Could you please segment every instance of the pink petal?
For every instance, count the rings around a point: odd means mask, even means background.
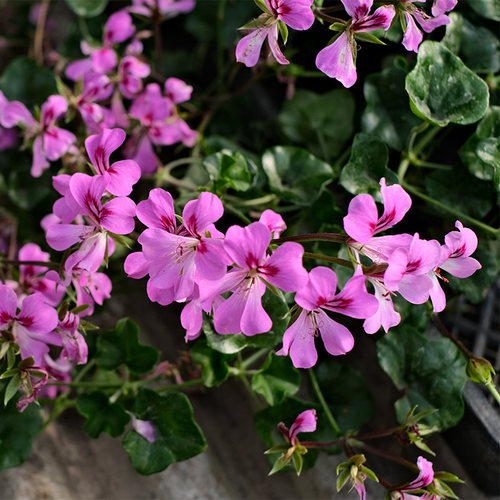
[[[108,170],[109,182],[106,189],[112,194],[118,196],[128,196],[132,191],[132,186],[137,183],[141,176],[141,170],[137,162],[133,160],[120,160],[111,165]]]
[[[422,42],[423,36],[421,32],[418,28],[413,18],[409,13],[405,12],[404,14],[405,16],[407,27],[404,33],[402,44],[407,50],[412,51],[418,52],[418,48],[421,42]]]
[[[292,242],[286,242],[276,249],[263,265],[259,267],[259,275],[271,284],[286,292],[294,292],[300,290],[307,282],[308,278],[308,274],[303,266],[302,261],[304,250],[300,244]]]
[[[224,249],[223,241],[219,239],[201,238],[196,248],[195,260],[197,275],[209,280],[217,280],[223,277],[226,272],[226,262],[228,258]]]
[[[236,48],[236,60],[244,64],[248,67],[252,67],[256,65],[258,61],[264,40],[268,37],[269,28],[262,28],[253,30],[239,41]]]
[[[370,280],[374,287],[375,293],[375,297],[378,302],[379,306],[376,312],[365,320],[363,324],[363,327],[366,333],[371,334],[377,332],[382,325],[386,333],[390,328],[399,324],[401,319],[400,314],[394,311],[394,308],[390,293],[387,290],[379,280]]]
[[[64,129],[53,127],[49,127],[43,135],[43,142],[46,155],[48,160],[53,161],[60,159],[68,150],[70,146],[76,142],[76,137],[70,132]]]
[[[71,63],[66,67],[65,73],[66,77],[73,81],[77,81],[85,75],[90,70],[92,70],[92,61],[89,57],[84,59],[78,60]]]
[[[125,141],[126,135],[125,131],[119,128],[115,128],[113,129],[105,129],[99,134],[89,136],[85,141],[85,146],[91,162],[96,168],[98,173],[102,174],[109,169],[109,160],[111,153],[118,149],[123,143]]]
[[[263,263],[266,255],[266,251],[271,240],[271,234],[268,228],[259,222],[255,222],[243,228],[239,226],[232,226],[227,230],[224,247],[229,256],[237,265],[243,269],[248,270],[256,268]]]
[[[50,165],[47,160],[45,152],[43,148],[43,141],[42,136],[37,136],[33,144],[33,157],[31,171],[31,175],[34,177],[39,177]]]
[[[354,338],[347,328],[331,319],[324,311],[320,310],[316,314],[316,319],[320,333],[322,339],[326,349],[331,355],[341,355],[350,351],[354,345]]]
[[[105,46],[108,47],[116,43],[120,43],[131,37],[135,32],[135,28],[132,22],[131,16],[125,10],[119,10],[111,15],[105,25],[103,40]]]
[[[298,433],[305,432],[315,432],[317,424],[317,419],[316,410],[312,409],[311,410],[307,410],[299,414],[290,428],[290,441],[292,444],[294,440]]]
[[[356,241],[363,243],[368,243],[374,233],[377,226],[378,214],[377,208],[372,196],[367,194],[361,194],[354,197],[349,204],[348,209],[348,214],[344,218],[344,228],[347,234]]]
[[[183,212],[183,224],[192,236],[202,236],[208,225],[215,222],[222,217],[224,209],[221,200],[214,194],[207,192],[202,192],[197,200],[190,200],[185,206]]]
[[[63,224],[56,224],[49,227],[47,231],[46,238],[49,246],[55,250],[60,251],[64,250],[85,239],[89,233],[93,231],[93,227],[83,225]]]
[[[2,114],[0,120],[1,125],[7,128],[11,128],[19,124],[20,124],[26,127],[34,127],[38,124],[24,104],[20,102],[16,101],[11,101],[13,102],[8,102],[5,106]]]
[[[295,299],[298,305],[307,310],[312,311],[331,300],[335,295],[337,283],[337,278],[335,273],[332,269],[322,266],[317,266],[310,271],[308,283],[297,292]]]
[[[193,340],[199,337],[201,330],[202,323],[203,317],[203,311],[198,301],[193,300],[184,306],[180,316],[182,327],[186,330],[185,341]]]
[[[337,40],[330,45],[322,49],[318,54],[316,58],[316,66],[329,77],[338,79],[346,88],[350,87],[356,82],[357,76],[353,56],[353,48],[351,42],[348,38],[347,32],[343,32]]]
[[[380,219],[377,222],[375,233],[380,232],[392,226],[401,221],[410,208],[412,202],[410,197],[399,184],[395,184],[387,187],[384,177],[380,180],[381,192],[384,204],[384,212]]]
[[[176,228],[176,220],[172,196],[170,193],[160,188],[151,189],[147,200],[144,200],[138,203],[137,208],[137,216],[143,224],[151,228],[157,228],[165,230],[169,232],[174,232]]]
[[[293,324],[285,331],[283,339],[283,348],[275,354],[280,355],[290,355],[293,365],[297,368],[310,368],[316,364],[318,356],[314,343],[316,327],[313,321],[314,313],[308,312],[304,310]]]
[[[413,304],[421,304],[426,302],[429,298],[433,284],[431,278],[427,275],[423,275],[405,274],[398,285],[398,291],[407,301]]]
[[[0,329],[4,326],[12,319],[16,316],[17,304],[18,303],[16,294],[11,288],[6,285],[0,284]]]
[[[306,30],[310,28],[314,22],[315,18],[311,8],[312,4],[312,0],[279,0],[275,3],[279,4],[275,10],[278,15],[277,17],[287,25],[296,30]]]
[[[281,215],[277,213],[270,209],[266,209],[260,216],[259,221],[268,227],[272,234],[273,239],[279,238],[280,235],[287,227]]]
[[[82,210],[82,214],[90,216],[96,224],[98,223],[101,215],[101,198],[106,188],[107,180],[100,176],[96,176],[92,177],[88,175],[80,173],[76,173],[71,176],[69,187],[71,194]]]
[[[411,491],[423,488],[428,485],[433,481],[434,477],[433,466],[432,462],[431,462],[420,456],[419,456],[417,460],[417,465],[420,471],[419,476],[405,487],[400,490],[403,491]]]
[[[107,234],[102,232],[98,232],[87,237],[77,251],[76,251],[68,257],[65,263],[65,271],[69,274],[76,266],[91,273],[97,272],[104,259],[107,243]]]
[[[267,289],[261,281],[256,281],[250,289],[246,290],[245,305],[241,318],[241,332],[248,336],[268,332],[272,326],[272,321],[262,305],[261,299]]]
[[[369,31],[377,29],[381,29],[388,30],[396,13],[393,5],[386,5],[378,8],[372,15],[358,21],[352,25],[352,30],[358,32]]]
[[[174,77],[166,79],[164,86],[165,95],[175,103],[181,103],[187,101],[191,98],[193,87],[189,85],[187,85],[184,81]]]
[[[355,19],[359,19],[367,16],[373,4],[373,0],[341,0],[344,7],[349,16]]]
[[[103,48],[94,51],[91,55],[92,67],[97,73],[104,74],[111,73],[116,66],[118,62],[116,53],[113,49],[107,48]]]
[[[454,9],[458,2],[458,0],[434,0],[434,3],[432,7],[432,16],[437,17],[446,12],[448,12]]]
[[[68,108],[68,104],[65,98],[59,95],[51,95],[46,102],[42,104],[41,111],[41,123],[43,127],[47,127],[54,124],[56,120],[66,113]]]
[[[135,224],[134,220],[136,209],[135,203],[130,198],[124,197],[117,197],[109,201],[103,206],[102,215],[100,222],[102,227],[116,234],[129,234],[134,230]]]
[[[278,32],[278,25],[274,24],[269,30],[268,35],[268,42],[272,53],[274,57],[279,64],[286,65],[290,63],[285,57],[281,51],[277,40]]]
[[[432,287],[429,292],[429,295],[432,302],[434,312],[440,312],[444,310],[446,306],[446,297],[444,292],[442,289],[437,276],[435,272],[429,272],[428,275],[432,282]]]
[[[17,319],[28,331],[35,333],[48,333],[54,330],[59,323],[57,312],[54,308],[45,303],[43,295],[37,292],[37,293],[26,297],[22,303],[20,312]]]

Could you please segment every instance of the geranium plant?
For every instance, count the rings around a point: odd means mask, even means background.
[[[213,387],[235,377],[257,402],[256,430],[266,443],[272,471],[313,467],[317,450],[347,455],[337,469],[337,489],[351,485],[365,499],[365,481],[378,481],[389,499],[455,497],[447,482],[461,481],[451,472],[434,472],[427,437],[457,424],[463,415],[462,391],[467,378],[485,385],[500,403],[490,361],[475,356],[449,332],[439,316],[463,294],[476,303],[497,277],[500,172],[499,43],[494,28],[500,17],[495,1],[431,0],[257,0],[253,1],[133,0],[131,4],[67,0],[67,6],[46,1],[31,6],[32,35],[24,27],[28,5],[16,5],[9,14],[22,23],[16,28],[30,43],[30,54],[12,57],[0,78],[0,187],[2,194],[0,245],[0,464],[14,468],[28,457],[33,437],[65,411],[73,408],[84,417],[83,430],[94,439],[104,432],[120,439],[138,473],[151,474],[201,453],[206,446],[202,423],[195,422],[187,391]],[[101,328],[100,312],[136,279],[146,300],[165,306],[183,304],[178,320],[185,331],[186,351],[176,360],[139,339],[138,318],[117,318],[114,329]],[[367,333],[376,344],[376,362],[405,394],[394,403],[398,425],[365,432],[373,409],[361,375],[341,357],[357,350],[357,338]],[[425,454],[414,463],[383,451],[381,455],[411,470],[418,477],[392,485],[369,462],[378,438],[394,439]],[[52,32],[55,12],[78,20],[67,33]],[[22,446],[9,447],[10,435],[22,436]],[[443,337],[425,335],[433,321]],[[346,394],[334,390],[344,383],[352,389]]]

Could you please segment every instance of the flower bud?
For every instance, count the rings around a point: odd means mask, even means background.
[[[475,356],[470,358],[467,365],[466,370],[467,375],[470,380],[476,383],[485,384],[485,385],[491,383],[492,377],[496,374],[490,362],[484,358],[476,357]]]

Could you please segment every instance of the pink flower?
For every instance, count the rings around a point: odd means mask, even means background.
[[[330,45],[321,50],[316,57],[316,65],[319,69],[330,77],[338,79],[345,87],[349,88],[354,84],[357,78],[355,63],[357,49],[356,46],[355,33],[369,31],[382,28],[388,30],[395,15],[395,8],[391,5],[380,6],[372,15],[368,15],[373,3],[373,0],[341,0],[347,12],[352,18],[347,24],[344,32]]]
[[[255,222],[246,227],[232,226],[228,229],[224,242],[224,246],[229,258],[237,265],[212,287],[205,281],[200,289],[203,302],[229,290],[234,293],[217,307],[214,314],[214,325],[217,332],[222,334],[242,332],[246,335],[253,335],[269,331],[273,325],[271,319],[262,306],[261,299],[266,289],[266,282],[288,292],[298,291],[307,282],[307,273],[302,264],[303,247],[296,243],[287,242],[274,251],[271,255],[266,255],[271,239],[271,233],[265,225],[259,222]]]
[[[312,0],[265,0],[268,12],[261,15],[255,23],[261,25],[254,29],[249,29],[250,33],[240,40],[236,48],[236,61],[244,63],[248,68],[253,66],[258,62],[263,42],[267,39],[273,55],[279,64],[289,64],[289,62],[284,56],[279,48],[277,39],[278,33],[278,21],[281,21],[295,30],[306,30],[310,28],[314,21],[314,15],[311,10]]]
[[[79,213],[87,218],[92,225],[74,224],[55,224],[48,228],[46,238],[50,246],[56,250],[61,251],[66,249],[77,243],[82,243],[77,251],[70,255],[65,262],[65,270],[68,274],[75,266],[93,273],[98,269],[104,258],[107,242],[107,231],[117,234],[128,234],[133,231],[134,227],[135,204],[131,199],[124,197],[113,198],[104,205],[101,204],[101,198],[107,186],[106,178],[99,176],[92,177],[77,172],[70,179],[67,197],[72,197],[79,208]]]
[[[141,175],[141,171],[139,165],[133,160],[120,160],[110,165],[109,160],[111,153],[120,147],[125,140],[126,134],[124,130],[116,128],[114,129],[104,129],[100,134],[89,136],[85,141],[85,146],[91,162],[99,175],[103,176],[106,180],[107,185],[106,190],[112,194],[119,196],[126,196],[130,194],[132,190],[132,186],[138,181]]]
[[[193,10],[195,6],[195,0],[132,0],[132,6],[128,8],[128,11],[152,18],[157,11],[162,19],[168,19],[182,13],[187,13]]]
[[[165,95],[174,103],[180,103],[188,101],[191,97],[193,87],[187,84],[183,81],[177,78],[171,77],[166,80],[164,86]]]
[[[320,266],[313,269],[309,274],[309,280],[306,286],[301,287],[294,299],[303,310],[298,318],[286,331],[283,338],[283,348],[276,354],[281,355],[290,355],[295,368],[309,368],[315,365],[317,358],[317,352],[315,346],[315,337],[318,329],[326,349],[332,355],[343,355],[354,347],[354,338],[347,328],[329,317],[323,309],[357,318],[368,318],[376,312],[378,305],[377,300],[365,291],[365,277],[357,272],[346,284],[342,291],[336,294],[337,279],[335,273],[329,268]]]
[[[280,235],[286,228],[286,224],[281,216],[277,213],[272,210],[268,209],[260,215],[259,221],[268,227],[272,234],[273,239],[277,239]]]
[[[348,215],[344,217],[344,228],[348,235],[356,241],[362,243],[368,243],[374,234],[381,232],[391,227],[403,219],[404,216],[411,207],[411,198],[403,189],[400,185],[396,184],[387,187],[385,177],[380,180],[381,189],[381,193],[384,205],[384,211],[381,217],[378,217],[378,211],[374,200],[372,196],[367,194],[362,194],[358,195],[351,200],[348,209]]]
[[[391,296],[391,292],[385,287],[382,280],[374,277],[367,277],[368,281],[373,285],[375,293],[375,298],[377,299],[379,306],[377,310],[373,315],[368,317],[363,323],[363,327],[366,333],[371,334],[376,333],[382,326],[386,334],[390,328],[399,324],[401,320],[400,314],[395,311]]]
[[[137,95],[143,88],[142,78],[147,77],[150,73],[150,66],[141,61],[136,57],[128,55],[124,57],[120,62],[118,69],[119,83],[119,87],[120,91],[124,97],[131,99]]]
[[[84,338],[78,331],[79,320],[78,316],[68,311],[63,319],[59,323],[57,328],[62,337],[62,344],[63,348],[61,354],[61,359],[68,359],[78,364],[84,364],[87,362],[88,348]]]
[[[42,365],[44,356],[49,350],[48,344],[61,345],[61,337],[53,331],[58,323],[57,311],[52,307],[45,303],[43,295],[38,293],[25,297],[17,313],[18,300],[14,291],[5,285],[0,285],[0,330],[8,330],[13,340],[19,345],[23,359],[33,357],[36,365]]]
[[[417,458],[417,465],[420,472],[417,478],[405,486],[396,490],[400,495],[401,500],[411,500],[415,499],[428,500],[439,500],[439,497],[429,492],[425,492],[422,496],[417,496],[405,493],[413,491],[420,490],[431,484],[434,478],[433,463],[420,456]]]
[[[455,7],[457,0],[435,0],[432,9],[432,16],[430,16],[421,9],[414,5],[415,1],[421,2],[422,0],[401,0],[401,5],[403,9],[406,27],[404,27],[403,46],[408,50],[418,52],[418,48],[423,38],[422,32],[417,27],[415,20],[419,23],[423,30],[428,33],[432,32],[436,28],[450,23],[449,17],[444,13],[451,10]]]
[[[388,266],[384,274],[384,284],[389,291],[398,291],[405,299],[414,304],[421,304],[428,300],[430,291],[432,287],[432,282],[427,273],[436,268],[440,261],[441,250],[439,243],[435,240],[420,240],[419,235],[416,233],[413,238],[409,248],[397,248],[390,256],[388,262]]]
[[[312,409],[311,410],[307,410],[299,414],[293,423],[289,430],[284,424],[280,424],[278,428],[289,442],[292,446],[296,446],[299,442],[297,438],[297,434],[303,432],[314,432],[316,429],[317,419],[316,410]]]

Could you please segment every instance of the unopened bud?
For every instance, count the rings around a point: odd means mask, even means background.
[[[467,375],[470,380],[476,383],[485,384],[490,384],[492,381],[492,377],[496,374],[490,362],[484,358],[476,357],[471,357],[468,362],[466,370]]]

